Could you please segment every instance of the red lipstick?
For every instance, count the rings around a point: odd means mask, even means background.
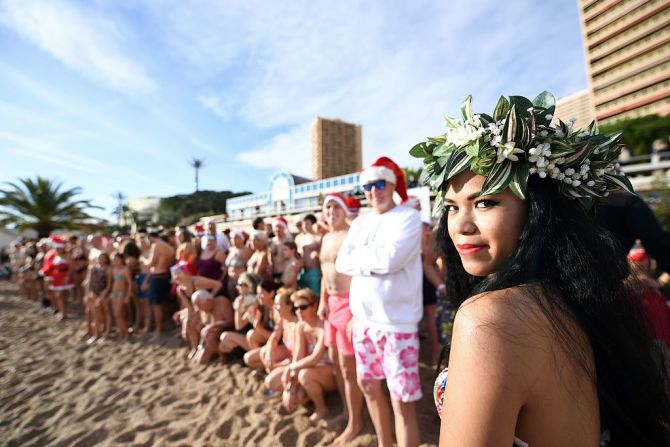
[[[487,246],[485,245],[463,244],[458,244],[460,245],[456,245],[457,250],[461,256],[471,256],[475,254]]]

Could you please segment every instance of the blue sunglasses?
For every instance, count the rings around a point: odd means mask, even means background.
[[[386,180],[381,179],[370,183],[363,185],[363,189],[366,191],[371,191],[373,186],[377,189],[382,190],[384,190],[386,186]]]

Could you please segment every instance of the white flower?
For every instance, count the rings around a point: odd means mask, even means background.
[[[545,171],[541,171],[540,173],[539,171],[539,177],[542,178],[546,178],[547,174]]]
[[[565,170],[565,174],[568,176],[572,176],[575,172],[575,170],[573,168],[569,168]]]
[[[565,137],[565,133],[560,129],[556,129],[555,134],[557,137],[561,138]]]
[[[557,178],[560,181],[564,180],[566,177],[564,173],[560,173]]]
[[[547,169],[552,170],[556,169],[555,168],[555,164],[554,163],[550,163],[547,165]]]
[[[463,125],[449,131],[446,137],[447,142],[453,144],[457,147],[462,147],[467,145],[467,144],[480,138],[483,132],[483,129],[477,129],[470,125]]]
[[[539,135],[544,138],[548,136],[548,131],[544,130],[543,130],[539,132]]]
[[[530,148],[528,152],[529,152],[530,155],[539,155],[539,154],[541,151],[538,146],[538,148]]]
[[[564,178],[563,180],[566,184],[570,184],[569,185],[573,183],[572,179],[568,177]]]
[[[553,119],[553,115],[549,114],[547,114],[546,116],[545,114],[545,119],[549,121],[551,121]]]
[[[561,164],[565,163],[565,161],[566,161],[564,157],[561,157],[556,160],[556,163]]]
[[[529,174],[533,174],[537,172],[537,168],[534,167],[530,167],[529,170]]]
[[[587,186],[591,187],[595,185],[595,182],[592,180],[587,182]]]
[[[581,181],[579,180],[573,180],[572,184],[574,187],[578,187],[581,183]]]
[[[507,142],[502,147],[498,147],[497,154],[497,163],[501,163],[504,159],[508,159],[514,161],[518,161],[518,157],[515,154],[523,153],[523,150],[515,147],[515,142]]]

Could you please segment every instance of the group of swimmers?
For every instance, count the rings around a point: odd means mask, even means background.
[[[259,217],[249,230],[220,230],[214,222],[173,231],[148,232],[141,230],[134,234],[120,234],[109,237],[95,234],[84,238],[76,236],[53,236],[35,243],[23,242],[11,248],[11,262],[23,295],[31,299],[42,297],[59,319],[67,318],[68,300],[80,301],[86,316],[85,340],[91,344],[117,335],[122,339],[154,332],[157,338],[163,333],[163,315],[170,313],[189,349],[186,357],[191,363],[202,364],[240,352],[246,365],[266,372],[265,383],[269,394],[281,394],[284,410],[290,413],[309,400],[314,404],[313,421],[330,417],[325,394],[338,390],[347,402],[348,424],[337,443],[348,442],[362,429],[361,415],[363,398],[357,384],[351,344],[351,316],[347,299],[332,299],[348,296],[350,278],[335,271],[335,260],[349,224],[355,218],[360,205],[350,197],[338,196],[329,200],[321,220],[310,214],[295,222],[293,234],[285,217],[276,217],[269,226]],[[426,225],[424,258],[430,262],[423,279],[434,278],[432,289],[433,300],[426,305],[428,322],[426,330],[431,346],[430,362],[435,362],[439,348],[435,320],[435,297],[443,287],[437,257],[432,255],[432,233]],[[332,228],[332,208],[347,208],[337,216],[336,229]],[[328,319],[340,325],[339,334],[327,324]]]

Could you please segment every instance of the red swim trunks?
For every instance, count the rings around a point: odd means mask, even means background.
[[[349,306],[349,294],[339,296],[328,296],[328,317],[324,324],[325,338],[325,345],[328,347],[336,347],[339,353],[346,355],[354,355],[355,353],[352,341],[347,335],[347,326],[352,318]]]

